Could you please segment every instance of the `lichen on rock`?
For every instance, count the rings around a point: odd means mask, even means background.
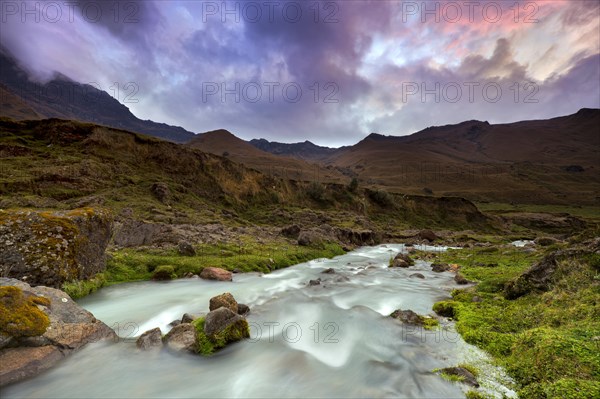
[[[41,285],[58,288],[65,282],[89,278],[106,269],[105,252],[112,232],[112,216],[108,211],[100,209],[84,208],[67,211],[0,210],[0,275],[19,279],[33,285]]]

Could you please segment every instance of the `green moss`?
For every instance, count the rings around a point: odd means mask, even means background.
[[[173,266],[169,265],[161,265],[156,268],[153,273],[153,277],[151,277],[155,280],[170,280],[177,277],[175,273],[175,270]]]
[[[467,255],[471,253],[476,260],[471,263],[466,255],[455,256],[449,253],[444,261],[461,263],[461,272],[473,279],[475,275],[481,283],[476,287],[452,291],[453,301],[437,302],[433,309],[444,314],[451,314],[456,321],[457,330],[467,342],[478,346],[493,355],[519,385],[518,391],[521,398],[564,398],[595,397],[598,387],[596,382],[600,380],[600,353],[598,346],[600,331],[600,281],[594,280],[596,257],[591,254],[574,255],[560,259],[549,291],[542,293],[533,293],[514,300],[507,300],[498,292],[490,292],[490,280],[513,278],[533,264],[535,259],[525,264],[521,255],[514,256],[514,250],[504,248],[491,258],[486,255],[485,261],[500,264],[495,267],[480,266],[482,252],[475,250],[465,250]]]
[[[484,293],[494,293],[502,291],[507,283],[514,279],[531,266],[531,264],[541,257],[541,253],[533,253],[525,252],[522,248],[508,247],[485,247],[483,248],[474,248],[457,250],[453,249],[440,253],[436,262],[455,263],[460,265],[460,272],[467,280],[478,282],[477,291]]]
[[[106,278],[104,273],[99,273],[92,278],[88,280],[76,280],[69,282],[64,283],[61,288],[72,298],[75,299],[81,298],[90,294],[96,291],[102,287],[106,284]]]
[[[433,309],[438,315],[445,317],[451,317],[449,318],[455,317],[455,311],[454,309],[456,305],[456,303],[452,301],[441,301],[434,304]]]
[[[437,369],[432,371],[436,372],[439,372],[440,377],[441,376],[444,379],[451,382],[462,382],[464,381],[464,377],[462,376],[452,374],[448,374],[442,371],[440,373],[438,369]]]
[[[198,353],[205,356],[210,356],[216,351],[226,346],[227,344],[238,341],[245,338],[249,338],[249,325],[245,319],[241,319],[237,322],[229,326],[222,331],[214,335],[208,335],[204,332],[205,318],[198,318],[192,322],[196,330],[196,334]]]
[[[429,330],[433,330],[439,327],[439,322],[437,319],[429,317],[422,317],[423,325],[425,329]]]
[[[196,319],[192,323],[196,330],[196,336],[198,351],[198,353],[205,356],[209,356],[213,354],[216,349],[213,343],[204,332],[205,317],[201,317]]]
[[[488,395],[485,395],[479,392],[474,390],[469,390],[471,391],[466,392],[465,397],[466,395],[466,399],[488,399],[493,398]]]
[[[31,337],[43,335],[50,324],[50,321],[47,315],[37,307],[37,305],[50,306],[49,298],[32,296],[25,296],[23,292],[20,288],[13,286],[4,286],[0,288],[0,332],[15,337]]]

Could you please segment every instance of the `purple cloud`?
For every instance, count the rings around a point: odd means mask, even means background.
[[[53,21],[51,1],[3,2],[0,43],[38,80],[50,79],[55,70],[83,83],[93,82],[110,93],[109,87],[134,82],[139,86],[138,103],[127,104],[138,117],[178,125],[195,132],[226,128],[246,139],[260,137],[285,142],[310,140],[325,145],[351,144],[372,131],[388,134],[407,134],[428,126],[478,119],[500,122],[547,117],[573,112],[582,107],[600,107],[598,95],[600,40],[598,36],[600,9],[597,2],[520,2],[517,17],[509,6],[502,2],[498,21],[491,21],[496,2],[480,1],[471,21],[466,7],[461,18],[451,21],[454,2],[428,3],[439,15],[423,14],[422,2],[392,1],[315,2],[277,1],[268,6],[261,2],[128,1],[124,2],[81,0],[72,12],[63,6],[61,19]],[[33,14],[23,16],[23,4],[31,11],[39,3],[38,22]],[[494,101],[495,83],[502,89],[502,96]],[[421,98],[423,89],[438,91]],[[457,87],[462,90],[460,99],[454,101]],[[473,102],[469,99],[470,89],[475,89]]]

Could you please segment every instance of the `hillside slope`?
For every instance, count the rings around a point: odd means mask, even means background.
[[[385,192],[365,189],[353,189],[343,185],[280,179],[246,167],[227,158],[203,152],[195,148],[129,132],[91,124],[54,119],[18,122],[0,118],[0,208],[38,208],[67,209],[99,205],[111,209],[116,214],[133,212],[138,218],[169,223],[224,223],[230,225],[255,225],[282,226],[294,223],[380,229],[388,234],[407,228],[437,226],[452,229],[494,229],[494,222],[478,211],[472,203],[463,199],[391,195]]]
[[[325,160],[327,164],[350,169],[364,181],[401,191],[414,193],[431,192],[441,195],[458,195],[474,200],[502,202],[574,204],[591,205],[598,204],[600,189],[600,110],[582,109],[577,114],[545,120],[493,125],[486,122],[469,121],[458,124],[429,128],[409,136],[396,137],[372,134],[354,146],[341,149]]]
[[[349,180],[335,168],[321,165],[290,157],[275,155],[260,149],[237,137],[227,130],[222,129],[200,134],[186,145],[212,154],[226,156],[237,162],[260,171],[264,173],[286,179],[302,181],[319,181],[341,183]]]

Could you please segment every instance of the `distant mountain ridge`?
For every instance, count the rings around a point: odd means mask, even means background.
[[[240,138],[225,129],[220,129],[199,134],[185,146],[196,148],[208,153],[223,156],[265,173],[283,178],[295,180],[306,180],[321,179],[331,182],[343,182],[346,178],[336,167],[326,167],[313,160],[284,155],[279,155],[263,150]]]
[[[0,116],[6,116],[18,120],[28,119],[57,118],[75,120],[94,123],[116,128],[129,130],[165,139],[173,142],[184,143],[194,138],[195,134],[180,127],[138,118],[124,105],[104,91],[98,89],[91,85],[78,83],[63,75],[57,74],[54,79],[44,84],[32,82],[25,71],[17,65],[15,60],[0,49],[0,91],[2,107],[0,111]]]
[[[273,142],[262,138],[260,139],[253,139],[249,141],[250,144],[259,149],[276,155],[286,156],[309,161],[320,161],[331,155],[339,149],[327,147],[317,145],[307,140],[303,142],[295,143],[289,143]]]

